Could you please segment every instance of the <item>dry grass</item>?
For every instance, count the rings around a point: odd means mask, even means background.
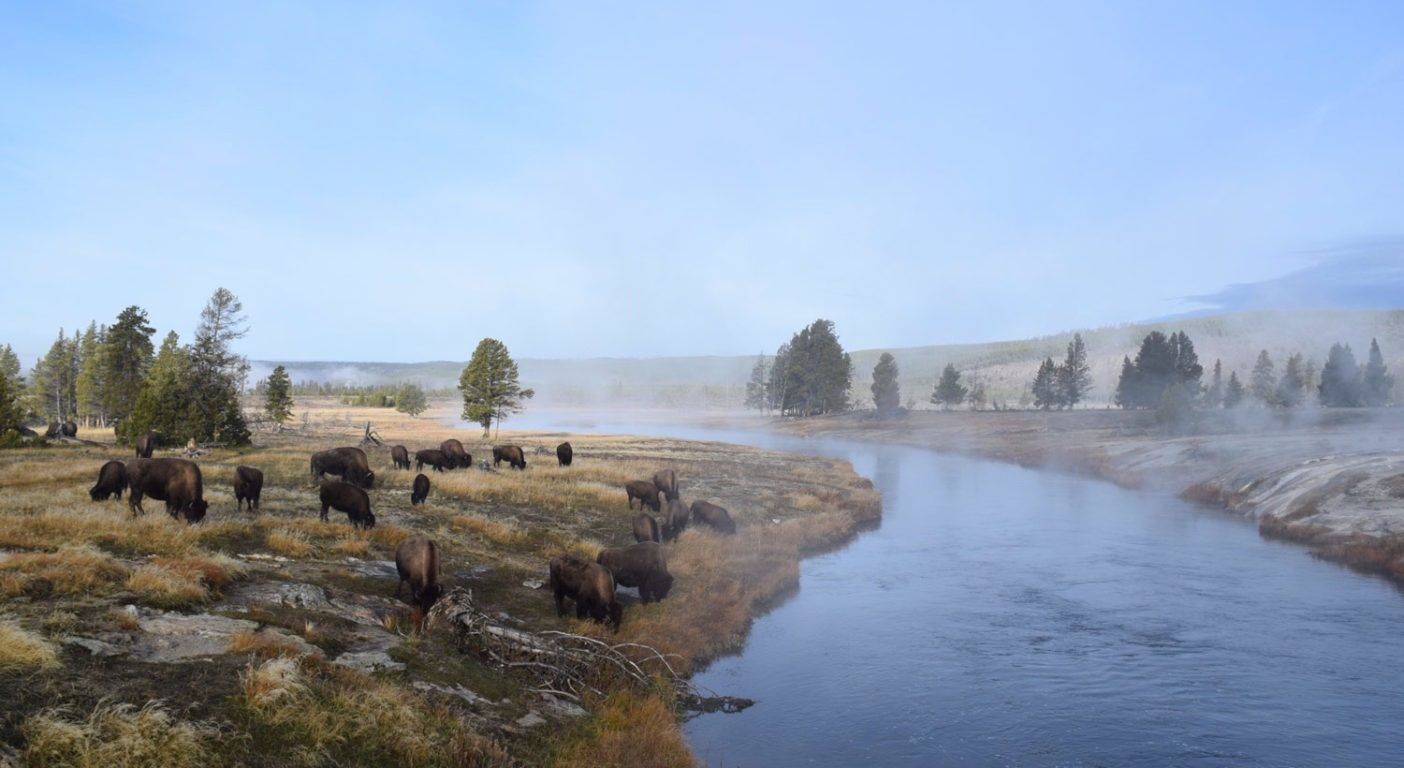
[[[459,515],[452,518],[451,523],[456,527],[481,537],[494,544],[507,547],[518,547],[528,542],[528,533],[513,524],[494,521],[478,516]]]
[[[334,548],[337,553],[348,556],[364,557],[370,553],[370,542],[363,538],[347,537],[337,541]]]
[[[630,691],[620,691],[592,708],[596,717],[557,746],[551,764],[565,768],[577,766],[598,766],[602,768],[633,768],[647,765],[652,768],[693,767],[696,763],[684,738],[675,725],[677,716],[661,698],[643,695]]]
[[[279,528],[268,532],[266,539],[267,547],[272,551],[277,554],[296,559],[308,558],[312,553],[313,547],[310,537],[301,531],[284,528]]]
[[[302,647],[291,638],[269,629],[238,632],[231,636],[227,647],[230,653],[247,653],[261,658],[294,657],[302,654]]]
[[[151,564],[141,566],[131,573],[126,583],[126,588],[135,594],[141,602],[158,608],[171,609],[185,608],[207,601],[210,597],[210,592],[198,574],[161,565]]]
[[[19,669],[48,668],[56,667],[59,663],[57,649],[39,635],[24,629],[15,622],[0,620],[0,671]]]
[[[85,545],[64,547],[55,552],[17,553],[0,562],[0,595],[15,596],[23,594],[38,598],[46,597],[53,594],[71,596],[89,594],[105,594],[129,574],[129,569],[110,555]]]
[[[222,732],[212,723],[191,722],[174,716],[157,703],[153,702],[139,709],[127,704],[101,704],[84,719],[75,719],[65,710],[50,710],[27,718],[21,728],[27,744],[23,756],[26,764],[35,768],[51,766],[76,766],[88,768],[136,768],[140,767],[201,768],[225,763],[215,745]]]

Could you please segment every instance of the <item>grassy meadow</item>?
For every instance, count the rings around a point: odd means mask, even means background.
[[[524,447],[528,470],[426,472],[434,486],[425,505],[410,507],[413,471],[393,470],[389,446],[403,443],[412,453],[456,436],[476,458],[491,456],[478,431],[447,428],[443,408],[416,419],[381,408],[350,408],[326,400],[300,402],[294,430],[257,432],[252,449],[212,451],[199,457],[211,512],[202,524],[190,527],[165,515],[162,502],[146,501],[147,515],[133,519],[123,501],[92,502],[87,493],[105,459],[130,459],[131,450],[113,446],[110,430],[81,430],[83,443],[0,451],[0,687],[16,693],[0,714],[0,741],[32,765],[260,765],[401,764],[411,765],[692,764],[673,705],[664,698],[625,691],[585,704],[588,716],[555,716],[529,682],[459,651],[445,632],[414,633],[409,606],[394,600],[393,548],[410,535],[429,536],[441,546],[445,585],[471,590],[475,604],[511,627],[606,634],[595,625],[557,618],[545,583],[547,559],[569,549],[592,557],[601,547],[633,543],[623,484],[667,467],[677,471],[685,504],[702,497],[728,507],[740,527],[735,538],[691,528],[667,549],[676,584],[667,601],[646,606],[625,595],[625,619],[616,639],[652,645],[686,671],[740,647],[751,619],[794,588],[802,555],[840,543],[881,513],[878,494],[845,463],[719,444],[630,437],[504,432],[498,441]],[[365,447],[378,480],[371,496],[377,528],[356,532],[338,512],[323,524],[307,458],[318,449],[357,444],[368,421],[387,445]],[[235,466],[263,469],[265,482],[259,512],[237,512],[231,486]],[[394,668],[370,671],[336,662],[366,652],[383,652]],[[213,621],[225,634],[180,635],[184,620]],[[576,450],[574,467],[558,468],[553,447],[568,438]],[[316,596],[299,603],[267,596],[309,585]],[[173,659],[171,647],[213,642],[192,656]],[[546,713],[546,724],[529,725],[536,713]]]

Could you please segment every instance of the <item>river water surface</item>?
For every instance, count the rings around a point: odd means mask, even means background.
[[[695,680],[720,693],[757,699],[744,713],[698,716],[685,729],[695,751],[709,766],[799,766],[1083,765],[1092,766],[1404,766],[1404,596],[1387,582],[1309,558],[1300,547],[1266,541],[1245,521],[1161,495],[1125,490],[1103,482],[907,447],[643,424],[565,424],[571,430],[715,440],[847,459],[883,493],[883,523],[841,550],[804,561],[798,594],[754,623],[743,653],[716,662]]]

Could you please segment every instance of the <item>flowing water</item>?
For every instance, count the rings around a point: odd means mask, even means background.
[[[1161,495],[1131,491],[1093,480],[905,447],[642,424],[600,424],[593,431],[718,440],[847,459],[883,493],[883,523],[840,550],[804,561],[797,595],[755,622],[743,653],[714,662],[696,681],[719,692],[758,700],[744,713],[703,715],[685,728],[696,753],[713,766],[1149,765],[1154,766],[1404,766],[1404,599],[1392,585],[1309,557],[1300,547],[1263,540],[1249,523]]]

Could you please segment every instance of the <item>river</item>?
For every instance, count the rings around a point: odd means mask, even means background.
[[[1299,547],[1266,540],[1247,522],[1155,493],[1130,491],[1103,482],[915,448],[642,423],[583,424],[546,419],[531,426],[715,440],[847,459],[883,493],[883,523],[838,551],[804,560],[798,594],[755,622],[742,654],[718,660],[695,678],[702,686],[759,702],[741,714],[701,715],[685,728],[696,753],[710,766],[1168,766],[1398,766],[1404,758],[1404,598],[1390,583],[1311,558]]]

